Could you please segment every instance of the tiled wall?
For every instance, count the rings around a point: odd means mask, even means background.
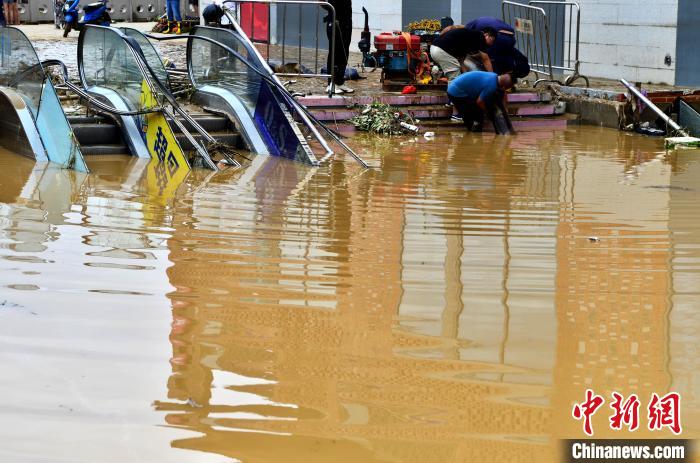
[[[676,48],[676,28],[678,13],[678,0],[577,0],[581,7],[581,28],[580,59],[582,63],[581,70],[584,75],[615,79],[623,77],[630,81],[674,84],[675,78]],[[664,60],[667,53],[671,58],[671,65],[665,65]]]

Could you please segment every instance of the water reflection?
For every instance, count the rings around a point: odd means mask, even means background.
[[[562,131],[527,132],[512,138],[441,132],[434,141],[398,139],[354,139],[381,168],[365,172],[348,162],[317,169],[274,158],[256,157],[248,167],[213,175],[194,170],[166,200],[153,196],[141,168],[107,161],[79,186],[63,221],[78,225],[83,246],[73,250],[96,271],[112,273],[119,281],[106,285],[91,282],[81,297],[114,301],[129,289],[133,300],[164,306],[153,345],[168,351],[151,377],[161,388],[149,396],[153,423],[163,425],[175,454],[144,438],[140,444],[161,457],[229,459],[245,461],[556,461],[558,456],[557,438],[581,437],[581,424],[571,419],[571,406],[589,386],[602,396],[614,391],[639,394],[644,405],[650,393],[682,392],[686,438],[698,435],[697,341],[700,282],[700,224],[694,212],[700,193],[698,160],[688,151],[665,155],[654,140],[591,127]],[[596,436],[610,437],[605,409],[595,419]],[[8,278],[7,283],[42,286],[46,279]]]
[[[580,436],[579,425],[570,419],[570,406],[590,385],[605,393],[615,389],[642,394],[671,388],[671,374],[663,360],[668,349],[669,276],[668,189],[654,187],[671,183],[671,163],[655,162],[660,154],[644,139],[593,129],[595,137],[571,130],[555,136],[555,142],[538,132],[511,140],[452,134],[443,152],[424,141],[367,140],[382,168],[362,175],[343,163],[309,174],[293,164],[276,162],[247,176],[247,182],[212,185],[195,196],[183,215],[192,218],[194,226],[176,231],[169,245],[174,266],[168,272],[173,286],[173,373],[169,382],[169,400],[156,403],[172,425],[198,431],[202,436],[174,442],[174,446],[217,453],[244,460],[304,458],[379,461],[458,461],[465,458],[528,461],[555,458],[558,449],[550,437]],[[238,197],[236,205],[217,203],[215,197]]]

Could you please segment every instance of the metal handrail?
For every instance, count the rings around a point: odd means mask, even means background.
[[[563,84],[569,85],[580,78],[585,80],[588,87],[589,81],[587,77],[581,74],[579,70],[580,66],[579,54],[580,44],[580,6],[577,2],[573,1],[535,0],[531,0],[527,5],[539,5],[550,6],[557,9],[563,6],[564,10],[563,12],[565,21],[562,25],[562,40],[564,40],[566,33],[566,27],[568,23],[568,45],[566,48],[566,57],[565,66],[560,66],[552,65],[553,69],[572,72],[572,75],[566,77]],[[575,42],[573,65],[571,57],[573,22],[573,12],[574,8],[576,9]],[[555,50],[557,46],[558,32],[559,28],[557,24],[554,25],[554,36]],[[567,23],[566,19],[567,8],[569,16]],[[548,22],[552,15],[548,15]],[[562,55],[564,50],[562,46]]]
[[[295,100],[275,75],[264,72],[252,64],[243,56],[237,51],[222,43],[208,37],[195,35],[162,37],[148,34],[144,34],[146,37],[161,41],[175,40],[180,39],[195,39],[202,40],[217,45],[238,59],[251,70],[256,73],[265,81],[279,90],[287,103],[294,107],[298,114],[309,128],[316,134],[318,134],[318,140],[324,147],[328,147],[326,154],[322,159],[326,159],[334,153],[330,148],[325,140],[315,128],[313,124],[320,126],[328,134],[352,157],[365,168],[369,168],[369,165],[346,144],[342,141],[341,137],[316,118],[308,109]],[[252,44],[245,45],[246,50],[250,52],[249,47],[255,48]],[[190,80],[194,82],[193,76],[190,73]],[[240,38],[248,38],[244,34]]]
[[[329,93],[329,97],[333,97],[335,86],[335,79],[333,70],[335,69],[335,49],[336,45],[335,41],[337,28],[336,12],[334,6],[326,1],[312,0],[245,0],[241,1],[233,0],[224,0],[223,5],[224,12],[238,33],[247,37],[239,23],[239,15],[237,10],[226,6],[227,3],[233,3],[238,7],[242,3],[275,4],[280,4],[285,7],[291,4],[302,6],[307,5],[317,5],[329,11],[331,15],[331,37],[328,51],[331,57],[330,66],[327,74],[305,74],[275,73],[269,66],[266,60],[263,59],[258,49],[254,46],[256,55],[263,61],[270,72],[275,75],[284,76],[315,77],[330,78]],[[284,61],[284,54],[286,38],[286,14],[283,13],[283,26],[282,61]],[[302,22],[300,17],[298,34],[299,38],[299,63],[301,66],[301,28]],[[318,41],[318,24],[317,22],[316,33],[316,45],[315,49],[316,57],[316,67],[318,64],[318,56],[319,52]],[[269,45],[270,41],[268,38],[268,57],[269,55]]]
[[[233,10],[226,7],[226,3],[234,0],[224,0],[224,12],[238,34],[247,45],[246,49],[254,55],[264,68],[276,81],[276,86],[284,88],[283,94],[288,101],[297,108],[297,112],[300,116],[315,138],[321,145],[326,152],[324,158],[334,154],[332,150],[325,139],[316,128],[310,119],[315,119],[310,112],[306,111],[291,95],[287,98],[288,92],[277,75],[274,72],[239,24],[236,17],[232,13]],[[331,40],[329,51],[331,54],[331,81],[329,87],[329,97],[333,97],[335,86],[335,82],[332,70],[335,64],[335,59],[334,52],[336,31],[335,8],[327,2],[314,1],[315,4],[325,4],[329,7],[332,14],[333,20]],[[288,0],[276,0],[280,2],[290,1]],[[360,158],[354,152],[353,157]],[[345,145],[346,149],[352,151]],[[263,3],[264,0],[257,0]],[[315,122],[320,123],[319,121],[315,120]]]
[[[79,36],[78,49],[78,66],[81,83],[87,91],[87,81],[82,60],[84,35],[91,28],[107,30],[118,35],[127,46],[135,60],[143,78],[154,95],[162,95],[177,113],[210,143],[216,142],[214,138],[210,135],[185,111],[180,106],[165,84],[161,82],[154,70],[147,61],[139,44],[135,39],[124,34],[120,29],[96,25],[85,25]],[[168,108],[162,105],[162,113],[170,120],[175,123],[195,149],[211,169],[219,170],[211,158],[205,147],[200,144],[189,132],[186,128]]]
[[[516,8],[524,10],[527,17],[517,19],[525,19],[531,22],[534,20],[535,24],[542,23],[544,32],[538,27],[529,34],[522,33],[516,29],[516,37],[520,34],[522,39],[532,34],[532,41],[528,38],[526,42],[525,54],[530,62],[532,73],[546,75],[548,78],[535,80],[534,86],[543,81],[555,81],[553,73],[550,45],[550,39],[546,11],[542,8],[523,4],[512,1],[504,0],[501,6],[503,20],[511,25],[515,12]]]
[[[51,59],[49,60],[45,60],[40,63],[44,68],[49,67],[57,66],[61,68],[61,74],[58,75],[61,78],[62,84],[75,93],[81,98],[86,99],[89,105],[96,107],[100,110],[117,116],[134,116],[163,111],[160,106],[145,110],[127,111],[120,111],[102,102],[83,90],[84,89],[70,82],[66,65],[63,61],[55,59]],[[29,71],[29,68],[23,72]]]
[[[369,165],[342,140],[340,136],[320,121],[305,107],[292,97],[276,75],[269,67],[257,49],[237,23],[233,20],[232,22],[240,37],[247,41],[248,45],[246,49],[253,52],[270,76],[266,76],[258,70],[255,70],[266,80],[280,89],[288,104],[292,105],[304,123],[312,132],[314,136],[326,151],[326,155],[322,159],[326,159],[333,155],[333,152],[323,136],[316,130],[316,125],[320,126],[329,135],[352,157],[365,168],[369,168]],[[335,11],[333,8],[333,13],[335,16]],[[250,65],[245,59],[246,64]]]
[[[691,136],[687,132],[670,117],[661,110],[635,87],[623,78],[619,80],[629,91],[657,114],[664,122],[672,127],[672,128],[683,136],[687,137]]]

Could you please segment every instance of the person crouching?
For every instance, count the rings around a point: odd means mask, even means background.
[[[492,71],[491,62],[486,51],[490,45],[487,35],[479,31],[470,30],[460,25],[446,27],[430,46],[430,58],[440,66],[446,78],[451,81],[464,72],[480,69]]]
[[[503,106],[504,92],[513,86],[514,82],[510,74],[498,75],[492,72],[472,71],[460,75],[450,82],[447,92],[450,100],[462,116],[464,125],[471,131],[478,132],[482,130],[485,115],[492,121],[497,134],[509,134],[514,133],[513,127]]]

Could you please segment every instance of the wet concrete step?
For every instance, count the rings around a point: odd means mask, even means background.
[[[508,110],[509,114],[513,116],[526,117],[535,117],[550,116],[564,114],[565,110],[565,105],[559,103],[555,104],[529,104],[509,105]],[[446,119],[451,117],[452,113],[452,108],[442,104],[436,105],[404,106],[399,109],[409,113],[415,118],[423,120],[426,119]],[[341,121],[348,120],[362,112],[362,107],[355,108],[314,108],[310,109],[311,113],[318,119],[322,121]]]
[[[510,119],[516,131],[556,130],[562,130],[572,124],[578,124],[578,117],[574,114],[565,114],[556,116],[540,117],[519,117],[515,116]],[[461,122],[454,122],[448,119],[434,119],[424,121],[420,124],[421,128],[421,133],[434,128],[452,128],[456,130],[463,130],[464,128]],[[484,126],[487,132],[493,130],[491,124],[487,121]]]
[[[571,124],[577,123],[577,121],[569,115],[555,117],[534,119],[526,118],[513,118],[512,123],[516,132],[524,132],[557,131],[564,130]],[[419,136],[428,131],[434,131],[440,133],[447,131],[466,131],[466,129],[461,123],[453,122],[443,119],[435,119],[420,124],[420,132],[415,136]],[[346,134],[351,134],[357,132],[356,128],[350,124],[343,122],[333,127],[341,133]],[[493,125],[487,120],[484,125],[484,132],[489,133],[494,133]]]
[[[363,106],[374,102],[378,102],[395,106],[406,106],[429,105],[445,104],[449,101],[447,95],[443,93],[442,94],[414,95],[391,95],[365,96],[335,96],[332,98],[320,95],[313,95],[296,98],[300,103],[310,108],[344,107]],[[508,100],[510,104],[529,103],[547,103],[552,101],[552,95],[548,92],[520,92],[508,94]]]

